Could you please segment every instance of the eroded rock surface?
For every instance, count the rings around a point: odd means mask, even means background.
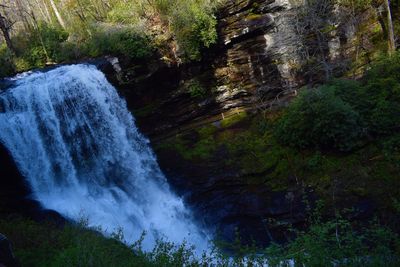
[[[201,139],[194,130],[210,124],[218,125],[226,119],[246,111],[248,113],[278,105],[285,105],[302,85],[319,83],[329,75],[342,74],[349,70],[349,61],[364,64],[373,48],[370,38],[377,21],[372,11],[368,10],[350,20],[345,10],[339,10],[334,6],[330,6],[327,12],[326,24],[331,26],[323,41],[313,48],[308,42],[316,37],[302,34],[296,25],[298,18],[297,9],[286,0],[230,0],[218,13],[218,29],[219,41],[216,46],[205,52],[201,62],[178,66],[160,63],[156,60],[126,68],[121,61],[123,82],[118,85],[134,114],[139,127],[150,139],[155,146],[164,143],[177,134],[182,135],[193,144]],[[277,192],[263,184],[248,184],[241,169],[224,166],[224,160],[229,157],[222,148],[204,161],[183,159],[177,151],[160,147],[156,151],[160,165],[179,194],[183,195],[196,212],[198,218],[210,226],[215,226],[224,239],[233,240],[237,228],[248,241],[256,240],[258,244],[286,241],[290,235],[288,225],[303,226],[305,217],[304,197],[313,198],[312,194],[294,182],[292,187]],[[314,54],[313,61],[304,56],[305,51]],[[361,49],[364,57],[359,56]]]

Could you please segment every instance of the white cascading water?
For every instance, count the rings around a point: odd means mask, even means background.
[[[179,243],[185,240],[196,246],[198,253],[207,249],[207,238],[203,231],[196,226],[190,213],[181,199],[172,193],[159,167],[146,139],[139,133],[124,100],[120,98],[115,89],[106,79],[103,73],[93,66],[80,64],[60,67],[47,72],[33,73],[15,78],[14,85],[0,94],[0,140],[10,151],[20,170],[31,186],[34,196],[45,208],[52,209],[73,220],[87,219],[90,226],[100,226],[107,234],[122,228],[127,243],[138,240],[144,230],[146,234],[143,244],[144,249],[150,250],[158,238]]]

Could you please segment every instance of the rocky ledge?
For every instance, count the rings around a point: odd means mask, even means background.
[[[233,240],[237,229],[248,242],[254,240],[261,244],[284,241],[290,237],[288,225],[304,226],[305,205],[303,200],[305,196],[312,202],[313,198],[312,190],[297,185],[295,181],[284,190],[274,190],[262,182],[255,184],[244,182],[248,179],[239,166],[225,165],[230,156],[222,145],[205,160],[189,160],[182,157],[180,152],[163,145],[176,141],[176,137],[185,139],[189,150],[198,142],[205,141],[198,130],[211,125],[218,127],[226,121],[242,114],[250,114],[287,103],[302,85],[321,82],[325,79],[324,68],[315,68],[319,60],[332,66],[332,74],[342,74],[350,69],[347,63],[352,61],[363,66],[374,46],[368,42],[371,36],[371,26],[377,23],[376,16],[367,10],[351,21],[331,5],[327,19],[332,28],[318,51],[307,43],[313,36],[303,36],[296,27],[297,9],[285,0],[231,0],[218,12],[218,44],[204,53],[202,62],[177,66],[166,64],[156,59],[143,63],[134,64],[112,60],[117,74],[109,78],[114,81],[135,116],[139,128],[153,143],[161,166],[174,188],[194,209],[198,218],[209,226],[214,226],[225,240]],[[302,52],[306,45],[315,56],[312,61],[303,57]],[[247,124],[228,131],[246,131]],[[360,43],[364,52],[363,57],[355,59],[361,49]],[[268,176],[267,172],[256,175]],[[355,31],[363,28],[363,33]],[[353,26],[356,20],[359,27]],[[353,66],[355,72],[359,69]]]

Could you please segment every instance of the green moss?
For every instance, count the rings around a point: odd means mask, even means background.
[[[216,126],[212,125],[207,125],[209,126],[205,126],[199,129],[198,132],[200,136],[200,138],[204,138],[206,139],[212,136],[217,132],[218,128]]]
[[[234,125],[244,120],[248,117],[248,115],[246,111],[237,111],[237,113],[233,113],[235,114],[229,116],[225,118],[221,121],[221,127],[226,128]]]
[[[211,124],[196,130],[191,136],[197,138],[188,138],[184,135],[179,135],[163,143],[165,148],[172,149],[180,154],[184,159],[189,161],[193,164],[206,164],[219,167],[224,166],[239,173],[243,183],[248,185],[249,189],[254,185],[264,185],[274,191],[283,191],[293,188],[304,186],[313,188],[315,193],[327,203],[332,203],[332,195],[334,191],[337,196],[337,201],[346,203],[350,199],[360,197],[372,198],[383,207],[390,209],[392,197],[400,198],[400,194],[397,190],[400,186],[400,165],[398,161],[400,157],[400,137],[385,137],[380,141],[368,144],[352,152],[344,153],[306,149],[299,150],[280,144],[273,133],[275,123],[281,115],[280,111],[268,114],[267,118],[259,116],[250,116],[244,113],[230,117],[223,125],[215,126]],[[217,153],[222,150],[225,151],[222,157]]]
[[[199,99],[205,98],[205,97],[207,94],[207,88],[204,87],[198,80],[194,79],[193,79],[186,84],[186,89],[189,93],[192,98],[201,98]]]
[[[150,115],[159,107],[159,103],[155,101],[150,104],[147,105],[141,108],[133,110],[135,117],[140,118],[146,117]]]
[[[259,14],[250,13],[250,14],[246,16],[246,19],[249,20],[257,20],[263,17],[263,15]]]
[[[213,131],[211,127],[207,127],[200,129],[197,133],[201,132],[200,137],[197,141],[187,140],[184,135],[178,135],[172,138],[167,139],[158,145],[156,149],[161,150],[165,149],[172,150],[180,154],[184,159],[193,161],[210,159],[217,148],[217,144],[215,143],[213,138],[212,131]]]

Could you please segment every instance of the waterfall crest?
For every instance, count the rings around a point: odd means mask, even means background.
[[[90,226],[100,226],[107,234],[122,227],[125,239],[129,242],[136,241],[145,230],[146,237],[142,246],[148,250],[153,247],[157,239],[163,238],[173,242],[185,241],[196,246],[198,251],[206,250],[207,243],[205,234],[196,226],[190,213],[181,199],[171,192],[146,139],[139,133],[132,116],[127,109],[125,101],[118,95],[115,89],[106,79],[104,74],[91,65],[80,64],[60,67],[47,72],[34,73],[14,78],[12,87],[0,93],[0,140],[10,151],[20,170],[32,188],[33,195],[45,208],[52,209],[73,220],[87,219]]]

